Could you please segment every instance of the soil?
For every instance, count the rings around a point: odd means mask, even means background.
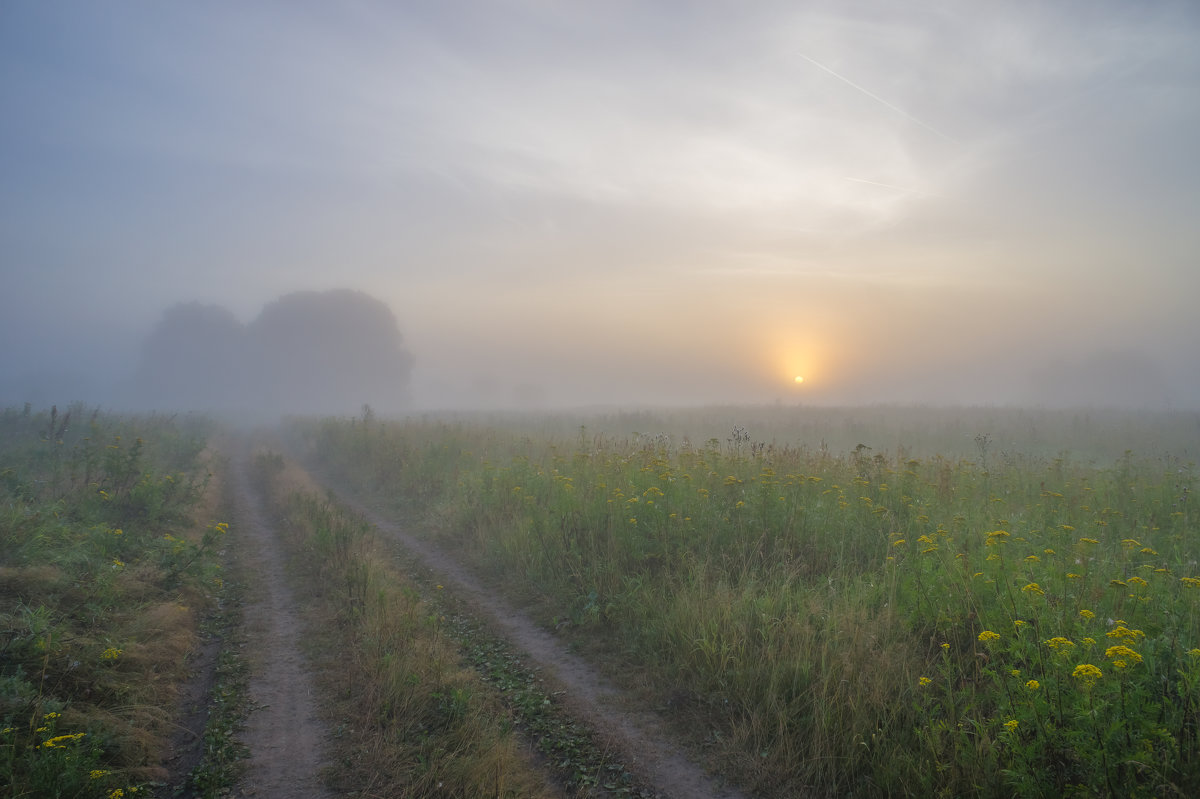
[[[312,680],[301,648],[303,625],[285,572],[286,562],[276,529],[248,476],[248,459],[244,454],[233,461],[234,478],[235,520],[243,538],[242,574],[255,576],[248,586],[244,609],[245,635],[251,666],[248,697],[255,710],[249,717],[243,739],[250,752],[245,777],[232,796],[289,799],[322,799],[331,795],[323,785],[320,772],[325,764],[324,739],[327,731],[318,716]]]

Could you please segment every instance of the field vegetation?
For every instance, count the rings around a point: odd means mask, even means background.
[[[186,673],[186,657],[195,645],[200,618],[223,581],[217,554],[229,525],[216,516],[218,499],[209,480],[204,428],[162,416],[123,418],[73,405],[66,411],[33,412],[32,408],[0,410],[0,787],[0,796],[122,797],[137,794],[166,775],[161,766],[176,710],[176,690]]]
[[[1200,793],[1200,540],[1197,528],[1195,455],[1200,428],[1196,415],[870,409],[853,414],[780,408],[744,411],[757,428],[730,424],[731,412],[595,417],[580,427],[565,418],[432,418],[383,423],[373,417],[294,423],[293,433],[325,472],[391,508],[420,530],[457,551],[589,653],[607,652],[615,674],[634,674],[715,766],[764,795],[1190,796]]]

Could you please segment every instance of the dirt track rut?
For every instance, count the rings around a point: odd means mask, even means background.
[[[250,715],[243,738],[251,753],[245,777],[233,795],[261,799],[325,799],[331,795],[322,784],[320,770],[324,763],[324,725],[318,720],[312,680],[299,644],[303,637],[303,625],[287,580],[284,555],[273,523],[251,482],[245,453],[233,460],[235,495],[235,519],[242,533],[242,573],[249,583],[244,614],[251,671],[249,686],[250,701],[258,708]]]

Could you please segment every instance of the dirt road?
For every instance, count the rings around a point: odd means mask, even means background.
[[[249,477],[248,457],[245,453],[232,461],[236,519],[243,534],[240,571],[250,579],[244,613],[251,660],[250,700],[259,707],[250,716],[244,740],[251,753],[246,775],[234,796],[276,799],[320,799],[331,795],[319,778],[325,755],[323,741],[327,733],[318,716],[313,684],[300,645],[305,632],[286,575],[286,560],[274,522]],[[712,778],[687,757],[651,712],[632,710],[629,699],[584,660],[568,651],[561,641],[537,625],[477,579],[455,559],[432,544],[412,536],[399,525],[343,492],[341,502],[361,513],[385,535],[397,541],[481,616],[560,688],[569,711],[597,733],[604,744],[620,754],[626,768],[659,796],[677,799],[740,799],[742,794]]]
[[[243,739],[251,753],[246,775],[234,795],[262,799],[322,799],[331,796],[321,781],[320,770],[324,763],[324,726],[317,717],[313,683],[300,647],[304,628],[285,573],[285,559],[274,523],[249,478],[247,456],[243,453],[232,462],[236,521],[242,535],[239,570],[248,582],[244,614],[251,668],[249,699],[256,708],[249,718]]]

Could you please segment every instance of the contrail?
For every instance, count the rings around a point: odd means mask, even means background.
[[[838,73],[821,63],[799,52],[800,57],[832,76],[888,108],[936,135],[954,144],[960,144],[957,140],[912,115]]]
[[[918,193],[916,190],[897,186],[890,184],[864,179],[845,176],[844,180],[882,187],[903,193],[914,194]]]

